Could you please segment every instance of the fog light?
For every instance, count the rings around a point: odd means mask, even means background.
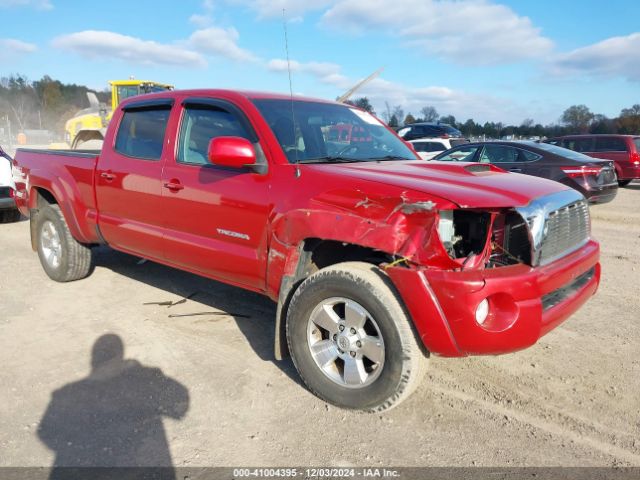
[[[489,313],[489,304],[488,299],[485,298],[477,307],[475,315],[476,321],[479,325],[483,325],[487,318]]]

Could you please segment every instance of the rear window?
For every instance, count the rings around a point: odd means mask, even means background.
[[[447,149],[442,143],[434,142],[414,142],[413,145],[416,151],[421,152],[438,152],[443,151]]]
[[[634,141],[636,152],[640,152],[640,137],[636,137],[635,139],[634,137]]]
[[[569,149],[546,143],[540,143],[536,144],[536,148],[567,158],[576,160],[585,161],[592,161],[593,159],[588,156],[574,151]]]
[[[565,139],[563,142],[563,147],[568,148],[574,151],[579,152],[594,152],[593,138],[588,137],[586,138],[575,138]]]
[[[115,143],[115,151],[124,155],[131,157],[149,160],[160,160],[163,147],[165,132],[170,112],[170,107],[150,109],[125,111],[123,118],[120,124]]]
[[[471,142],[467,139],[456,139],[450,141],[452,147],[453,147],[467,143]]]
[[[627,147],[626,143],[623,139],[619,138],[611,137],[607,137],[603,138],[596,138],[595,147],[595,152],[627,152]]]

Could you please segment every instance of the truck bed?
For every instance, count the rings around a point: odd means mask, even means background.
[[[29,208],[34,208],[37,204],[36,190],[21,181],[28,177],[31,185],[38,185],[54,195],[58,199],[65,199],[59,202],[72,231],[77,235],[79,240],[89,243],[96,241],[95,220],[96,205],[94,189],[95,171],[100,152],[95,150],[45,150],[21,148],[16,151],[14,162],[16,170],[16,187],[17,191],[16,202],[23,215],[29,215]]]

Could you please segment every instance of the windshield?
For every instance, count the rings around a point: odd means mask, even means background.
[[[295,163],[349,162],[384,160],[417,160],[416,156],[401,140],[374,117],[366,112],[344,105],[295,100],[256,99],[253,102],[263,115],[280,144],[289,161]]]
[[[584,161],[592,161],[593,158],[578,152],[568,149],[547,143],[536,143],[531,145],[541,150],[544,150],[556,155],[575,160]]]

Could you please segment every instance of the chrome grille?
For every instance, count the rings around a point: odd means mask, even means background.
[[[539,264],[547,264],[575,250],[585,244],[589,237],[590,231],[590,227],[589,210],[586,201],[579,201],[556,210],[549,213],[546,220],[544,230],[544,238],[539,249]]]
[[[570,189],[535,199],[528,206],[515,208],[518,212],[527,222],[529,229],[529,237],[532,248],[531,262],[533,266],[545,265],[574,251],[586,244],[590,236],[590,221],[588,205],[583,196],[575,190]]]

